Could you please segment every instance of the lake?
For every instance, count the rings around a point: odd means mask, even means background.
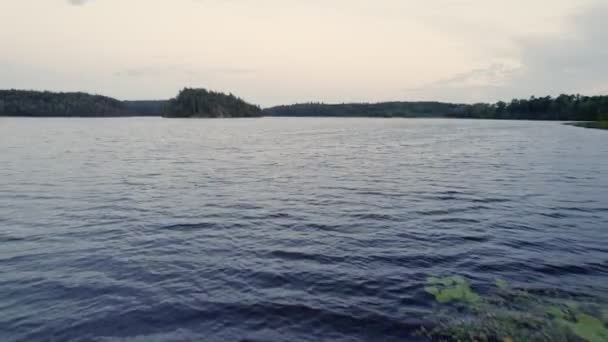
[[[30,118],[0,118],[0,341],[189,341],[384,341],[425,340],[416,330],[436,326],[441,310],[463,313],[457,302],[440,303],[429,288],[435,277],[459,276],[480,297],[492,292],[498,278],[526,293],[605,303],[608,295],[608,132],[583,129],[550,122],[429,119],[279,118],[212,120],[178,120],[155,118],[46,119]]]

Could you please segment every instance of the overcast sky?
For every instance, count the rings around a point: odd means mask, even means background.
[[[556,95],[562,92],[591,94],[608,93],[608,6],[604,0],[192,0],[0,0],[0,88],[39,89],[62,91],[80,90],[125,99],[162,99],[172,97],[184,86],[201,87],[234,93],[251,102],[265,106],[308,101],[338,102],[399,100],[488,101],[533,95]]]

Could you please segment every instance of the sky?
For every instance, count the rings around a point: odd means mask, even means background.
[[[201,87],[235,94],[253,103],[265,106],[311,101],[328,103],[433,100],[459,102],[497,101],[520,97],[555,95],[562,93],[608,94],[608,3],[604,0],[233,0],[0,0],[0,88],[63,91],[84,91],[124,99],[165,99],[175,96],[182,87]]]

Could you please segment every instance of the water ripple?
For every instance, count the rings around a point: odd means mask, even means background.
[[[435,302],[424,290],[426,277],[458,274],[470,278],[475,289],[483,292],[500,276],[535,293],[557,293],[568,298],[576,296],[595,300],[608,298],[608,186],[605,136],[550,123],[455,120],[277,119],[246,120],[76,119],[13,119],[3,119],[0,128],[0,298],[0,340],[5,341],[320,341],[424,341],[413,333],[421,326],[433,327]]]

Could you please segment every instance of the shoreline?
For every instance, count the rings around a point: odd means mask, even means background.
[[[565,123],[565,125],[569,125],[571,126],[584,128],[595,129],[608,130],[608,121],[600,121],[592,122],[587,121],[583,122],[571,122]]]

